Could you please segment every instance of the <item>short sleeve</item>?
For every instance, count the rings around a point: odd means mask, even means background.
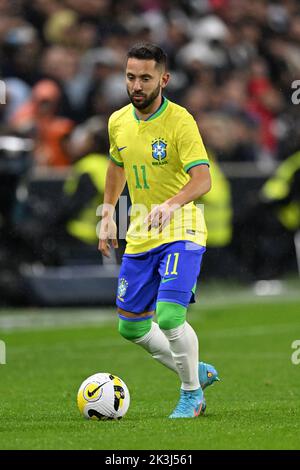
[[[188,172],[192,167],[204,164],[209,166],[209,161],[206,150],[203,143],[197,124],[191,115],[187,113],[184,117],[179,123],[176,134],[177,140],[177,147],[180,159],[182,163],[185,172]]]
[[[110,159],[117,165],[121,167],[125,166],[124,165],[119,151],[115,140],[115,134],[114,129],[112,125],[111,119],[110,117],[108,124],[108,129],[110,146],[109,155]]]

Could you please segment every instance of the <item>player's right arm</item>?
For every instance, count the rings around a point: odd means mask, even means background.
[[[103,204],[102,209],[102,218],[100,226],[99,241],[98,248],[105,257],[110,257],[110,244],[114,248],[118,248],[117,233],[117,228],[113,218],[116,204],[124,188],[126,181],[123,162],[116,140],[116,119],[117,112],[110,117],[108,123],[108,131],[110,144],[110,148],[109,152],[110,156],[110,162],[107,170]]]
[[[100,228],[98,248],[105,257],[110,257],[110,243],[114,249],[118,247],[117,234],[117,227],[113,217],[116,204],[125,186],[126,180],[124,168],[111,161],[110,161],[107,172],[102,213],[102,218]]]

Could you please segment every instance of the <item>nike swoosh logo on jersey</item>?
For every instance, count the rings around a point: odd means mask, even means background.
[[[128,147],[126,146],[118,148],[118,151],[122,151],[124,149]]]
[[[87,393],[90,398],[104,385],[110,381],[107,381],[101,384],[93,390],[90,392],[91,391],[87,391],[89,392]]]
[[[167,282],[170,281],[177,279],[177,277],[172,277],[174,278],[161,279],[163,280],[160,282],[165,283]]]

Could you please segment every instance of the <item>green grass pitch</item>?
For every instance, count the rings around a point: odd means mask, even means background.
[[[207,410],[205,416],[186,420],[168,420],[168,416],[177,402],[180,384],[176,375],[156,362],[142,349],[122,339],[116,331],[117,318],[111,309],[111,320],[106,315],[102,324],[62,325],[6,330],[0,334],[0,339],[6,341],[7,363],[0,366],[0,449],[110,449],[115,450],[150,449],[299,449],[300,397],[300,365],[291,364],[292,342],[300,337],[300,298],[286,300],[277,297],[266,301],[220,302],[213,305],[199,303],[191,308],[189,319],[199,336],[201,359],[214,364],[220,372],[221,382],[206,390]],[[106,371],[118,375],[125,381],[131,391],[131,405],[125,418],[119,421],[98,422],[85,420],[80,416],[76,403],[77,390],[82,381],[91,374]]]

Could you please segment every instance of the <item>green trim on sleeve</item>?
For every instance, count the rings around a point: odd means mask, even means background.
[[[122,162],[118,162],[114,157],[113,158],[111,154],[109,154],[109,157],[117,166],[124,167],[124,165]]]
[[[205,164],[206,165],[210,166],[209,161],[210,160],[204,159],[200,160],[196,160],[184,166],[184,171],[187,172],[193,167],[196,166]]]

